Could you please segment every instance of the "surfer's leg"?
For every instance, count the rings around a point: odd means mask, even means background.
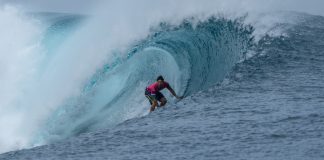
[[[153,95],[147,91],[145,91],[145,93],[146,99],[147,97],[151,105],[150,112],[154,111],[156,107],[157,105],[158,107],[158,101],[157,103],[156,95]]]
[[[159,103],[155,100],[153,101],[152,102],[152,106],[151,104],[150,112],[154,111],[156,107],[158,104]]]
[[[166,98],[164,97],[163,96],[160,100],[161,103],[160,104],[161,107],[165,105],[167,102]]]
[[[165,105],[167,101],[163,94],[161,92],[157,92],[156,95],[156,99],[160,102],[161,102],[159,106],[157,107],[161,107]]]

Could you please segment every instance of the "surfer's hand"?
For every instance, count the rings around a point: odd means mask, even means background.
[[[181,97],[177,96],[175,97],[179,100],[183,99],[183,96],[179,96]]]

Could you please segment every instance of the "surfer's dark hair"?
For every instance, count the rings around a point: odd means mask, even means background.
[[[161,80],[164,81],[164,79],[162,75],[161,75],[157,77],[157,81]]]

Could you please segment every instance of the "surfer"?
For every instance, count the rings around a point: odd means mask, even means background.
[[[164,106],[167,102],[166,98],[164,96],[160,91],[166,88],[170,91],[170,93],[178,99],[182,99],[184,97],[180,96],[180,98],[170,86],[168,82],[164,81],[164,79],[161,75],[157,77],[157,81],[154,83],[148,86],[145,90],[145,96],[148,98],[151,105],[150,112],[154,111],[156,107],[160,107]],[[160,104],[159,106],[158,102],[159,100]]]

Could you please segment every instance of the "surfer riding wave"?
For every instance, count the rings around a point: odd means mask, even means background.
[[[164,96],[160,91],[166,88],[170,91],[170,93],[178,99],[182,99],[184,97],[182,96],[178,96],[175,92],[170,86],[168,82],[164,81],[164,79],[162,75],[158,76],[156,82],[146,87],[145,91],[145,95],[148,99],[151,105],[150,112],[154,111],[156,107],[160,107],[164,106],[167,102],[167,100]],[[158,104],[158,102],[159,100],[160,104]]]

